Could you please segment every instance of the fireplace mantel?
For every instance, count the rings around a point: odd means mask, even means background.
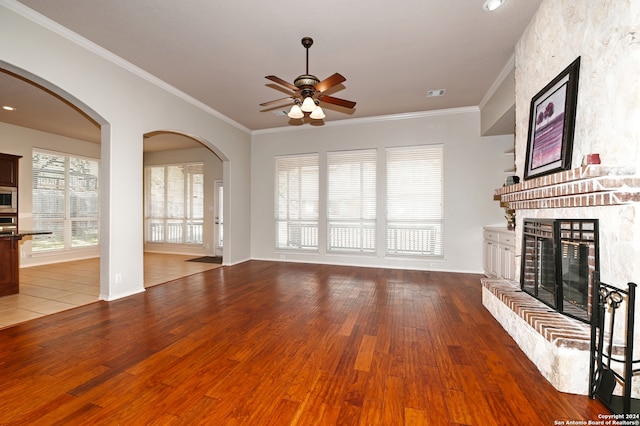
[[[612,167],[597,165],[588,165],[566,171],[539,177],[516,184],[498,188],[495,192],[495,197],[510,208],[515,210],[605,206],[620,205],[640,202],[640,175],[635,167]]]

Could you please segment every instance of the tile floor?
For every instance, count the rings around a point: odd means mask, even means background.
[[[19,323],[79,306],[98,301],[100,268],[98,258],[24,268],[20,269],[20,294],[0,297],[0,329]],[[144,277],[145,287],[167,282],[181,277],[216,268],[222,265],[187,261],[198,256],[145,253],[144,259],[145,265]]]

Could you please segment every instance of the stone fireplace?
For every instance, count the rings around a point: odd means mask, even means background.
[[[496,197],[516,211],[516,265],[517,277],[512,281],[487,278],[483,279],[483,304],[501,324],[547,379],[560,391],[586,395],[588,390],[590,330],[589,315],[591,302],[588,289],[592,284],[593,271],[598,270],[604,282],[617,283],[622,289],[627,282],[639,279],[637,266],[640,253],[640,221],[636,221],[640,204],[640,176],[635,168],[590,165],[558,173],[540,177],[497,189]],[[536,252],[538,257],[529,259],[532,266],[525,266],[526,258]]]
[[[573,0],[544,0],[516,46],[514,56],[515,103],[514,167],[506,170],[522,178],[525,169],[531,104],[532,98],[562,70],[579,56],[581,60],[575,124],[570,162],[573,169],[528,180],[496,190],[496,196],[516,210],[515,251],[515,278],[511,281],[484,279],[482,292],[483,302],[547,379],[559,390],[586,395],[588,390],[589,345],[590,341],[589,324],[550,309],[548,305],[521,290],[520,285],[523,233],[523,219],[597,219],[599,231],[599,272],[602,281],[624,289],[629,281],[640,282],[640,125],[640,85],[631,76],[640,71],[640,45],[639,41],[640,3],[626,1],[604,2],[577,2]],[[579,167],[585,155],[599,153],[602,164]],[[640,358],[640,327],[636,327],[634,360]]]

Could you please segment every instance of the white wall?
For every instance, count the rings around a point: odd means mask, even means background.
[[[198,245],[190,244],[161,244],[145,243],[145,252],[186,254],[202,256],[215,256],[214,228],[215,220],[214,202],[215,196],[215,180],[223,180],[223,162],[206,147],[170,151],[150,152],[144,154],[144,165],[162,165],[180,163],[203,162],[204,184],[204,209],[203,232],[203,243]]]
[[[495,188],[502,186],[505,175],[504,170],[512,164],[512,159],[503,152],[513,145],[513,135],[504,136],[480,137],[480,114],[477,108],[459,109],[377,120],[353,120],[337,123],[328,123],[321,127],[305,125],[299,128],[287,128],[264,132],[254,132],[252,139],[251,159],[251,198],[252,202],[251,221],[252,233],[251,238],[252,258],[275,260],[293,261],[366,266],[471,272],[482,272],[482,226],[495,224],[506,225],[502,211],[492,197]],[[382,253],[372,256],[327,254],[322,251],[312,254],[275,251],[274,223],[274,179],[275,156],[300,153],[319,152],[322,158],[327,151],[372,148],[383,150],[388,147],[418,145],[423,144],[444,144],[445,225],[444,230],[444,261],[413,259],[385,258]],[[380,175],[378,185],[384,185],[384,175]],[[321,181],[321,192],[327,186]],[[321,211],[321,222],[326,219]]]
[[[248,259],[250,255],[250,136],[247,130],[220,117],[216,112],[156,80],[141,71],[31,11],[15,1],[0,0],[0,39],[8,41],[0,44],[0,66],[27,77],[70,100],[102,125],[101,164],[101,185],[103,197],[101,201],[101,281],[100,298],[109,300],[144,291],[143,275],[142,146],[144,133],[165,130],[193,135],[215,152],[224,162],[224,177],[227,193],[225,208],[225,263],[232,264]]]

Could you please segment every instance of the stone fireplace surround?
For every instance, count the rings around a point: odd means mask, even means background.
[[[520,290],[519,272],[515,281],[487,278],[482,279],[482,296],[484,305],[555,388],[564,392],[588,395],[590,329],[589,325],[554,311],[546,305]],[[523,217],[540,217],[563,218],[589,217],[603,220],[615,216],[635,216],[636,207],[640,200],[640,176],[634,167],[613,167],[597,165],[590,165],[540,177],[497,189],[494,197],[514,209],[521,227]],[[620,229],[601,227],[601,270],[615,262],[602,259],[603,254],[616,257],[615,251],[603,250],[603,245],[618,240]],[[516,226],[516,253],[520,253],[522,234]],[[629,276],[620,286],[639,278]],[[631,229],[631,244],[640,244],[635,238]],[[516,271],[519,271],[520,256],[516,256]],[[618,209],[633,209],[630,214]],[[632,252],[629,257],[633,262],[634,256]]]

